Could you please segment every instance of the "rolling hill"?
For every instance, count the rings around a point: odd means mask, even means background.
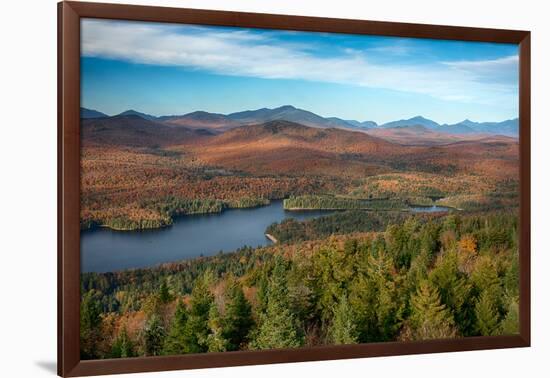
[[[201,111],[194,112],[179,116],[176,115],[159,117],[158,120],[164,123],[177,126],[183,126],[189,128],[197,128],[208,129],[217,132],[224,131],[236,127],[241,126],[241,123],[237,122],[222,114],[212,113]]]
[[[147,147],[152,148],[183,143],[183,142],[202,137],[204,133],[200,131],[191,130],[181,127],[172,127],[156,122],[148,120],[136,115],[126,115],[104,118],[99,118],[83,119],[81,125],[81,138],[83,146],[114,146]]]
[[[391,142],[403,145],[416,146],[430,146],[443,145],[461,141],[465,141],[480,140],[487,137],[487,134],[452,134],[426,128],[425,126],[415,125],[417,126],[400,126],[388,128],[373,128],[366,131],[370,135],[375,136]]]
[[[384,165],[383,160],[391,156],[412,152],[414,148],[405,148],[362,132],[357,132],[335,128],[320,129],[286,121],[270,121],[265,123],[238,127],[222,134],[201,140],[197,146],[189,146],[191,152],[207,165],[222,166],[229,169],[244,171],[254,174],[266,174],[344,176],[358,177],[379,172]]]
[[[242,124],[258,124],[276,120],[293,122],[312,127],[323,128],[347,128],[355,126],[337,117],[325,118],[313,113],[290,105],[286,105],[273,109],[263,108],[258,110],[246,111],[229,114],[228,117],[233,120]]]

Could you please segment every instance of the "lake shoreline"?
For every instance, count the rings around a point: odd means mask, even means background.
[[[272,234],[266,233],[265,232],[265,236],[271,241],[275,244],[279,242],[278,241]]]

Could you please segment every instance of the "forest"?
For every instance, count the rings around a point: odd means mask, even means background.
[[[514,334],[518,332],[519,261],[518,256],[518,219],[515,210],[496,210],[488,214],[419,215],[387,212],[363,223],[355,223],[362,213],[354,210],[308,221],[307,225],[288,227],[309,230],[302,235],[289,235],[285,239],[293,242],[258,248],[244,247],[235,252],[162,265],[157,267],[108,273],[86,273],[81,275],[81,358],[87,359],[299,347],[332,344],[419,340],[487,335]]]
[[[283,219],[264,230],[278,241],[266,247],[243,246],[235,251],[179,261],[141,269],[81,274],[81,359],[95,359],[280,348],[511,334],[518,333],[518,174],[519,164],[517,139],[480,137],[447,144],[405,145],[342,129],[311,127],[279,120],[233,128],[220,133],[162,125],[134,117],[107,117],[82,124],[81,173],[81,229],[107,227],[119,233],[171,226],[177,218],[269,204],[273,200],[284,199],[284,208],[290,215],[300,210],[333,210],[330,214],[309,220]],[[414,206],[444,206],[446,211],[421,214],[411,211]]]

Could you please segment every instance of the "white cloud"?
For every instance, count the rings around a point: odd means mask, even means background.
[[[315,54],[313,47],[274,39],[269,33],[257,33],[244,30],[215,29],[190,26],[178,27],[156,24],[94,20],[84,20],[82,24],[82,52],[84,56],[118,59],[136,63],[167,66],[178,66],[220,74],[271,79],[294,79],[387,89],[428,95],[445,100],[483,103],[506,100],[514,100],[517,96],[517,76],[518,58],[514,56],[493,60],[444,62],[429,64],[401,64],[397,58],[393,64],[374,64],[371,54],[391,53],[398,56],[411,53],[409,46],[399,44],[362,51],[342,49],[339,55]]]

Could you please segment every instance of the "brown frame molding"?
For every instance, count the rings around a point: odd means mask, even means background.
[[[530,120],[530,31],[523,31],[354,20],[173,8],[78,2],[60,2],[58,6],[58,375],[63,376],[75,376],[157,371],[245,365],[355,358],[520,347],[530,347]],[[518,44],[520,55],[520,97],[519,101],[520,137],[520,335],[511,336],[477,337],[404,343],[397,342],[260,351],[246,351],[158,357],[81,361],[79,349],[80,253],[79,206],[80,148],[79,140],[80,96],[80,17],[213,25],[377,35],[506,43]]]

